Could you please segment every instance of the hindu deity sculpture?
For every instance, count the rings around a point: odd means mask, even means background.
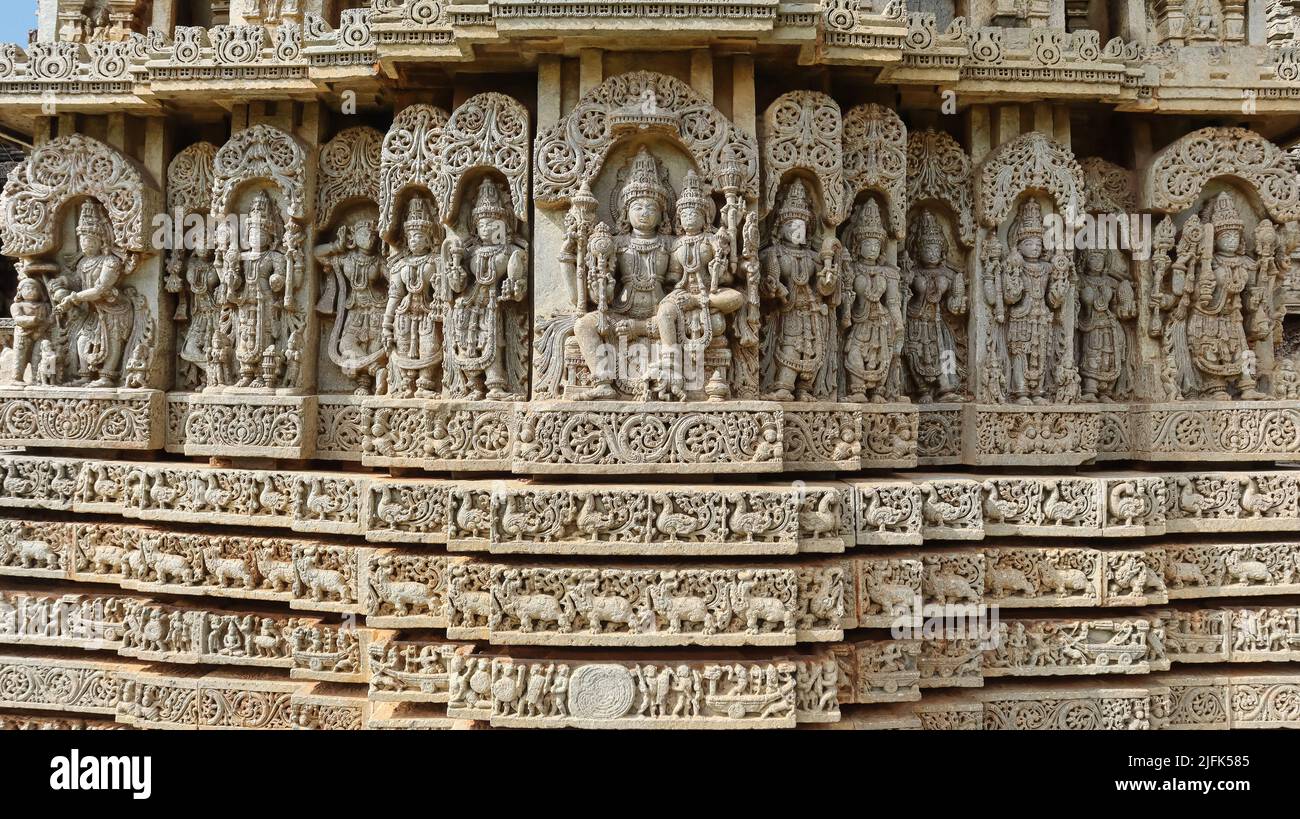
[[[515,229],[508,194],[491,178],[480,181],[470,218],[473,234],[464,242],[452,231],[446,239],[444,257],[448,259],[447,280],[452,301],[446,329],[450,370],[447,375],[449,395],[454,398],[501,400],[520,397],[511,394],[507,370],[509,352],[508,337],[517,335],[515,313],[508,305],[520,305],[527,296],[528,257],[526,244]]]
[[[173,254],[166,284],[167,291],[178,294],[178,302],[174,317],[179,327],[178,380],[185,386],[196,386],[208,363],[209,353],[218,317],[216,295],[221,283],[219,272],[214,260],[213,248],[202,242],[191,252]]]
[[[352,225],[339,227],[334,242],[316,248],[315,255],[326,273],[317,312],[334,318],[326,350],[329,357],[354,384],[356,395],[384,393],[386,385],[386,348],[382,343],[382,328],[386,303],[385,263],[375,222],[370,219],[361,219]]]
[[[658,336],[661,343],[659,369],[668,379],[680,376],[678,365],[673,359],[676,339],[661,337],[655,319],[664,296],[673,248],[671,225],[665,221],[670,193],[663,181],[658,161],[643,146],[634,159],[617,201],[618,231],[612,234],[602,223],[597,224],[588,243],[587,297],[596,303],[596,309],[583,315],[574,325],[574,335],[591,375],[592,386],[583,397],[593,400],[618,397],[619,389],[615,386],[620,352],[611,353],[608,344],[626,350],[628,343]]]
[[[1054,399],[1053,385],[1068,380],[1057,375],[1057,369],[1064,376],[1074,372],[1073,362],[1056,361],[1062,309],[1069,294],[1071,265],[1061,250],[1049,259],[1044,245],[1044,224],[1041,206],[1035,199],[1025,199],[1008,233],[1012,246],[998,263],[985,270],[985,296],[990,305],[996,325],[1005,333],[1004,346],[1009,366],[1006,373],[1009,398],[1020,404],[1045,404]]]
[[[882,402],[897,396],[898,377],[897,364],[903,341],[903,320],[899,270],[885,259],[885,239],[887,234],[876,199],[868,198],[858,207],[844,238],[848,286],[844,291],[841,307],[841,326],[846,332],[843,350],[843,364],[846,388],[846,400]]]
[[[390,393],[398,397],[431,396],[439,391],[438,378],[442,371],[444,354],[442,327],[445,315],[446,296],[443,272],[444,267],[436,246],[438,226],[431,216],[431,207],[424,198],[417,196],[408,201],[406,218],[402,226],[403,246],[391,253],[388,262],[389,287],[382,322],[382,346],[388,350],[391,372]]]
[[[241,388],[275,388],[282,373],[283,342],[286,335],[286,308],[282,300],[292,274],[289,259],[283,250],[279,213],[269,193],[261,190],[255,197],[246,220],[246,249],[241,250],[237,237],[227,236],[220,270],[222,299],[220,323],[233,341],[233,369],[238,376],[233,386]]]
[[[948,261],[948,239],[937,217],[932,211],[922,210],[909,239],[909,247],[904,259],[904,279],[908,292],[903,350],[906,371],[916,398],[923,403],[963,401],[966,370],[964,355],[965,343],[964,318],[969,310],[965,275]]]
[[[55,278],[49,284],[49,294],[57,318],[58,334],[64,345],[66,372],[74,374],[70,386],[115,387],[121,384],[122,364],[135,322],[133,301],[134,291],[120,284],[128,273],[123,257],[114,250],[111,226],[92,200],[82,204],[76,228],[79,253],[66,273]]]
[[[1077,330],[1079,336],[1078,367],[1081,379],[1081,400],[1111,402],[1125,397],[1130,392],[1129,351],[1131,347],[1125,323],[1136,317],[1137,309],[1135,294],[1127,270],[1115,268],[1125,259],[1118,251],[1094,248],[1080,251],[1079,280],[1078,288],[1080,303]]]
[[[1186,324],[1187,351],[1195,371],[1196,395],[1213,401],[1231,398],[1230,388],[1236,390],[1243,399],[1257,399],[1265,397],[1256,387],[1253,358],[1247,341],[1243,307],[1243,293],[1256,276],[1258,264],[1244,252],[1243,235],[1244,225],[1233,199],[1227,192],[1221,192],[1201,219],[1202,229],[1206,223],[1205,214],[1211,230],[1205,231],[1194,248],[1185,242],[1173,267],[1183,270],[1190,303]]]
[[[769,400],[833,400],[836,393],[839,336],[834,325],[834,308],[838,306],[841,286],[837,260],[839,249],[833,235],[825,238],[820,249],[813,247],[811,232],[817,221],[804,181],[797,179],[790,184],[778,209],[769,244],[760,255],[761,274],[760,293],[771,305],[769,331],[764,342],[764,368]]]

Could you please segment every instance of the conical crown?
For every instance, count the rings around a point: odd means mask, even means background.
[[[802,180],[796,179],[788,188],[778,214],[778,222],[782,223],[795,220],[802,220],[806,222],[811,222],[813,217],[810,201],[806,186]]]
[[[77,235],[95,235],[107,238],[106,226],[96,205],[93,201],[86,201],[81,206],[76,229]]]
[[[634,158],[631,168],[620,195],[619,204],[620,211],[625,211],[630,202],[638,198],[652,198],[658,202],[662,211],[668,207],[668,193],[660,179],[659,163],[643,145]]]
[[[691,207],[703,209],[706,205],[707,199],[704,193],[699,177],[694,170],[688,170],[683,185],[682,189],[677,198],[677,207],[679,211]]]
[[[1033,199],[1028,199],[1020,207],[1017,219],[1017,229],[1015,233],[1015,241],[1019,241],[1027,237],[1034,236],[1042,237],[1044,230],[1043,216],[1040,203]]]
[[[472,217],[475,221],[485,218],[493,218],[504,219],[510,214],[503,203],[503,196],[497,185],[491,179],[485,179],[480,184],[477,191],[476,202],[472,212]]]
[[[420,230],[428,231],[432,229],[433,223],[429,215],[427,202],[421,197],[415,196],[409,202],[407,208],[407,216],[404,222],[404,228],[408,234],[413,231]]]
[[[875,199],[868,199],[857,212],[854,227],[857,241],[868,238],[885,239],[886,233],[879,206]]]
[[[1226,191],[1220,193],[1214,203],[1212,213],[1212,223],[1216,230],[1233,229],[1239,229],[1243,227],[1243,222],[1239,212],[1231,196]]]

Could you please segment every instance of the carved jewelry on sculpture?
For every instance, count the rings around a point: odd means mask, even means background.
[[[1076,262],[1078,274],[1077,358],[1081,384],[1080,399],[1086,402],[1110,402],[1126,400],[1134,395],[1137,364],[1134,322],[1138,312],[1131,257],[1127,252],[1140,237],[1123,222],[1126,214],[1137,210],[1131,172],[1093,156],[1080,163],[1085,175],[1086,207],[1093,228],[1089,246],[1078,249]],[[1126,249],[1109,246],[1113,238],[1127,239]]]
[[[206,228],[198,237],[194,247],[173,247],[167,261],[166,291],[178,295],[174,319],[177,324],[176,388],[184,391],[202,386],[215,329],[217,313],[215,294],[220,283],[215,262],[215,237],[207,235]],[[202,141],[182,151],[168,165],[167,186],[167,203],[169,216],[184,223],[191,217],[206,217],[210,207],[216,146]]]
[[[765,398],[780,401],[834,400],[837,394],[839,338],[835,325],[835,308],[840,304],[841,288],[839,264],[842,251],[833,232],[821,233],[818,229],[822,221],[803,179],[795,177],[780,198],[767,246],[760,252],[760,293],[770,306],[765,310],[768,332],[763,343],[763,365]]]
[[[382,320],[382,346],[390,351],[390,394],[399,397],[431,397],[437,395],[444,359],[442,328],[447,300],[443,258],[438,253],[439,224],[432,216],[433,207],[428,199],[416,192],[407,202],[405,219],[401,227],[401,244],[390,252],[388,263],[389,284],[386,304]]]
[[[333,320],[323,329],[327,356],[353,386],[355,395],[383,394],[387,388],[387,349],[382,343],[382,324],[386,301],[385,253],[376,221],[382,136],[371,128],[350,128],[321,148],[316,224],[319,230],[334,222],[344,206],[350,205],[343,222],[339,224],[333,242],[315,247],[314,254],[322,269],[321,296],[315,310]]]
[[[850,225],[843,236],[845,277],[840,314],[840,326],[845,334],[843,348],[844,397],[846,401],[879,403],[897,399],[899,376],[897,367],[903,343],[903,301],[898,268],[890,263],[886,251],[887,233],[876,198],[868,197],[854,212]]]
[[[929,209],[921,209],[911,228],[904,263],[904,281],[907,297],[905,338],[903,344],[903,356],[913,397],[921,403],[963,401],[966,397],[967,358],[966,353],[966,317],[969,305],[965,272],[951,262],[948,238],[935,212]]]

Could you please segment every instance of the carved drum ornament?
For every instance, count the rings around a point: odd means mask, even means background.
[[[0,44],[0,93],[14,145],[0,199],[0,293],[0,589],[0,728],[754,728],[1115,729],[1300,727],[1300,474],[1300,193],[1300,147],[1274,141],[1300,98],[1300,36],[1291,2],[1122,2],[1106,17],[1077,2],[929,2],[589,3],[261,0],[214,3],[57,0],[28,45]]]

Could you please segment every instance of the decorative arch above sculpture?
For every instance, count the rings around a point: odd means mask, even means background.
[[[906,127],[896,112],[882,105],[872,103],[854,106],[843,119],[843,170],[850,204],[864,191],[872,190],[884,195],[889,211],[889,229],[894,238],[901,239],[906,235],[907,134]]]
[[[1098,157],[1089,157],[1082,160],[1080,164],[1083,171],[1086,200],[1085,209],[1091,213],[1129,213],[1137,210],[1137,196],[1135,174],[1130,170]]]
[[[1295,167],[1285,151],[1255,132],[1242,128],[1224,128],[1208,127],[1184,136],[1167,146],[1155,155],[1143,179],[1142,202],[1144,209],[1170,213],[1183,211],[1193,206],[1207,183],[1218,177],[1233,177],[1249,185],[1256,191],[1261,203],[1272,219],[1281,223],[1300,219],[1300,184]]]
[[[29,257],[47,253],[55,249],[59,227],[58,220],[65,207],[79,199],[92,198],[98,201],[108,216],[116,244],[126,251],[143,252],[148,249],[150,225],[145,215],[161,207],[161,193],[153,181],[132,159],[106,144],[80,133],[57,138],[35,148],[30,156],[12,171],[0,197],[0,235],[7,255]]]
[[[214,166],[215,178],[212,195],[212,214],[224,215],[232,211],[235,196],[241,187],[250,182],[261,180],[271,182],[279,188],[283,195],[282,207],[289,218],[300,221],[306,217],[305,190],[307,151],[302,142],[292,135],[272,126],[259,124],[236,133],[217,153]]]
[[[448,114],[442,109],[426,104],[416,104],[403,109],[395,118],[383,140],[381,158],[379,203],[380,211],[380,231],[385,236],[389,235],[399,216],[397,210],[404,192],[411,188],[426,188],[439,203],[445,202],[440,149],[442,134],[449,120]]]
[[[839,105],[826,94],[810,91],[793,91],[779,96],[764,112],[763,125],[764,193],[761,212],[766,214],[776,207],[778,194],[783,181],[791,171],[804,171],[816,180],[826,209],[822,219],[830,226],[839,225],[847,216],[851,202],[846,201],[846,186],[843,162],[844,125]]]
[[[657,72],[639,71],[613,76],[583,96],[571,113],[538,135],[534,156],[535,169],[534,196],[537,204],[544,207],[566,206],[583,181],[592,181],[601,170],[612,148],[629,132],[657,131],[677,140],[691,156],[705,180],[718,180],[729,160],[735,160],[743,167],[741,191],[749,202],[758,198],[759,158],[756,138],[730,123],[722,113],[686,83]]]
[[[1032,190],[1042,191],[1050,197],[1058,211],[1064,213],[1080,213],[1084,203],[1084,185],[1083,172],[1070,149],[1039,132],[1030,132],[1000,146],[981,164],[976,189],[976,205],[979,221],[985,228],[994,228],[1008,217],[1023,193]]]
[[[440,157],[441,161],[440,173],[446,177],[441,189],[440,214],[444,220],[450,220],[459,210],[464,193],[462,182],[476,170],[494,169],[504,175],[510,191],[514,216],[522,223],[528,222],[527,196],[530,165],[529,137],[530,133],[528,112],[521,103],[507,95],[492,92],[475,95],[456,108],[443,129]]]
[[[966,247],[973,247],[975,239],[975,223],[971,187],[972,168],[969,158],[958,142],[948,133],[929,129],[907,134],[907,189],[906,202],[908,207],[931,199],[946,203],[954,212],[958,227],[957,237]]]
[[[177,154],[167,166],[167,209],[169,213],[180,213],[184,215],[207,212],[210,207],[215,175],[215,161],[219,148],[210,142],[198,142],[189,146]]]
[[[379,131],[369,127],[352,127],[341,132],[320,148],[320,155],[317,185],[316,224],[319,230],[333,223],[339,208],[358,200],[378,203],[380,191],[381,150],[384,137]]]

